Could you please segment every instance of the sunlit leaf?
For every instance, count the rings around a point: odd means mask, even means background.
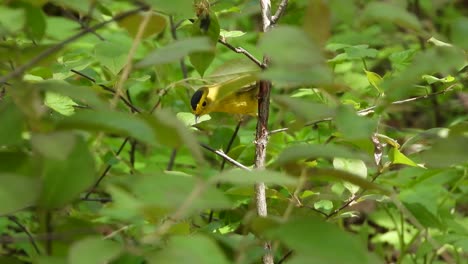
[[[412,166],[420,166],[417,164],[402,153],[396,148],[392,148],[390,151],[389,156],[393,164],[402,164]]]

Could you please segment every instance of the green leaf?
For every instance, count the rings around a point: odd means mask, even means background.
[[[401,27],[411,29],[415,31],[421,31],[422,27],[418,19],[415,15],[410,13],[402,7],[397,5],[392,2],[370,2],[366,7],[362,15],[364,20],[375,22],[387,22],[392,23]]]
[[[213,48],[215,47],[219,37],[220,33],[220,28],[218,20],[216,15],[213,11],[208,14],[204,15],[200,15],[198,19],[196,20],[192,26],[192,37],[207,36],[210,40]],[[214,51],[208,51],[204,52],[194,52],[189,55],[190,61],[201,76],[203,76],[207,68],[209,67],[215,56]]]
[[[310,102],[310,100],[295,98],[291,98],[290,96],[280,95],[274,95],[273,98],[276,103],[297,115],[300,118],[305,121],[316,121],[321,120],[326,118],[330,118],[334,117],[335,113],[335,109],[325,104],[319,103]]]
[[[197,195],[191,201],[190,207],[184,212],[187,216],[194,212],[210,208],[213,209],[223,209],[232,207],[231,203],[224,194],[213,186],[209,186],[203,183],[198,179],[189,176],[172,173],[163,174],[161,173],[158,175],[144,175],[137,178],[131,183],[131,191],[135,197],[139,199],[146,208],[154,208],[158,210],[174,210],[180,207],[187,199],[191,193],[195,191]]]
[[[419,167],[419,165],[417,164],[402,153],[396,148],[392,148],[389,153],[389,156],[393,164],[402,164],[417,167]]]
[[[369,71],[367,71],[365,70],[366,75],[369,82],[379,93],[380,95],[383,92],[380,87],[380,83],[382,82],[382,77],[376,73]]]
[[[105,132],[118,134],[124,136],[130,136],[138,140],[151,144],[155,143],[155,133],[150,125],[141,117],[126,113],[106,110],[94,111],[81,111],[71,116],[58,121],[57,126],[58,129],[77,129],[100,132]]]
[[[230,263],[219,246],[211,239],[201,234],[195,234],[190,236],[173,236],[164,248],[156,252],[148,254],[146,258],[149,264],[164,263],[195,263],[218,264],[225,264]]]
[[[441,195],[443,191],[442,186],[438,185],[426,185],[420,184],[413,188],[409,188],[404,190],[399,194],[399,198],[408,209],[418,220],[423,226],[430,227],[441,228],[441,223],[438,216],[437,202],[436,202]]]
[[[212,45],[207,37],[194,37],[177,41],[176,41],[164,47],[157,49],[146,56],[142,61],[138,62],[135,66],[139,68],[162,64],[173,62],[177,61],[191,53],[198,51],[208,51],[213,49]]]
[[[365,164],[362,160],[351,159],[339,158],[334,158],[333,163],[334,168],[340,170],[348,172],[363,178],[364,179],[368,178],[367,177],[367,168]],[[356,194],[360,187],[346,182],[344,184],[345,188],[349,190],[352,194]]]
[[[3,126],[0,130],[0,146],[4,146],[17,145],[22,142],[22,133],[25,126],[25,121],[23,120],[23,116],[21,112],[11,100],[7,98],[0,102],[0,124]]]
[[[355,111],[351,106],[340,105],[337,109],[335,120],[338,131],[346,138],[351,139],[369,139],[374,132],[377,126],[377,121],[366,117],[358,116]]]
[[[286,174],[274,171],[264,170],[259,170],[247,171],[239,169],[234,169],[229,171],[225,172],[211,178],[210,177],[210,181],[215,182],[229,183],[239,185],[252,185],[259,182],[262,182],[266,184],[289,185],[295,185],[298,183],[297,179],[286,175]]]
[[[51,146],[50,141],[54,141],[54,143],[58,145],[53,148],[62,147],[63,152],[63,156],[56,160],[57,148],[47,153],[49,157],[44,157],[42,164],[43,168],[43,175],[42,180],[43,186],[39,202],[40,206],[50,209],[57,208],[62,206],[77,198],[79,194],[91,186],[94,182],[96,178],[95,171],[94,159],[89,151],[86,143],[81,137],[77,136],[72,141],[69,136],[54,137],[54,134],[50,134],[48,139],[44,134],[42,141],[49,141],[45,146]]]
[[[113,75],[117,75],[120,71],[125,65],[132,41],[131,39],[125,36],[121,35],[117,35],[108,40],[98,43],[95,47],[95,52],[96,58],[100,64],[106,67]]]
[[[31,137],[31,145],[33,150],[39,153],[43,156],[47,158],[59,160],[66,160],[67,158],[73,150],[76,143],[77,138],[73,133],[67,132],[54,132],[45,134],[37,133],[33,133]],[[66,143],[64,144],[57,144],[59,143]]]
[[[37,41],[41,40],[45,34],[47,25],[45,16],[41,8],[36,7],[32,5],[26,4],[24,8],[25,12],[26,19],[25,30],[27,34],[32,40]]]
[[[70,248],[68,258],[68,263],[73,264],[105,263],[110,263],[114,259],[118,257],[122,250],[122,246],[118,243],[112,240],[106,240],[100,237],[87,237],[89,238],[82,239],[74,243]]]
[[[34,205],[38,197],[40,186],[40,181],[36,178],[28,177],[21,175],[16,174],[4,173],[0,172],[0,215],[4,215],[14,213],[29,206]]]
[[[422,78],[429,84],[438,83],[436,82],[445,83],[449,83],[455,81],[455,79],[454,77],[450,75],[443,78],[439,78],[434,76],[428,75],[423,75]]]
[[[329,144],[325,145],[304,145],[298,145],[285,148],[278,156],[275,162],[276,165],[283,165],[288,163],[295,162],[302,159],[310,159],[322,157],[323,158],[332,158],[339,157],[353,159],[359,158],[365,161],[370,161],[370,157],[366,154],[355,151],[348,148],[336,145]]]
[[[367,251],[367,246],[357,238],[348,233],[343,231],[336,226],[321,219],[313,217],[303,217],[305,218],[292,220],[285,224],[269,230],[266,234],[270,239],[280,240],[289,248],[294,248],[295,253],[288,263],[343,263],[352,264],[377,263],[373,257]],[[337,254],[337,252],[346,252],[346,254]],[[324,237],[326,237],[326,243],[324,243]]]
[[[466,146],[468,146],[468,137],[464,136],[450,136],[447,138],[441,138],[435,141],[431,149],[428,150],[421,153],[420,156],[426,167],[446,167],[458,164],[466,164],[468,160],[468,153],[466,150]]]

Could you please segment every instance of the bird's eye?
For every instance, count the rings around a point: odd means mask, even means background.
[[[203,107],[205,107],[207,103],[206,102],[205,100],[202,104]]]

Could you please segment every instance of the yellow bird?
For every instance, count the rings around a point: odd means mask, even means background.
[[[200,116],[214,112],[221,112],[244,115],[256,115],[258,108],[258,85],[251,82],[255,80],[253,75],[245,75],[220,83],[198,89],[193,95],[191,99],[191,107],[197,121]]]

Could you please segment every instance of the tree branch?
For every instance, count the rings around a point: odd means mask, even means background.
[[[214,153],[223,158],[235,166],[236,166],[247,171],[251,171],[251,169],[233,159],[226,154],[221,150],[217,150],[203,143],[200,143],[200,146]]]
[[[8,74],[0,78],[0,84],[4,83],[13,78],[19,77],[27,70],[34,66],[41,61],[51,55],[65,47],[67,45],[71,43],[89,33],[97,30],[112,22],[121,20],[127,17],[147,9],[146,5],[119,14],[110,19],[97,24],[91,27],[84,29],[78,33],[49,48],[44,51],[24,64]]]
[[[282,0],[279,5],[277,10],[273,16],[271,18],[271,23],[272,25],[276,24],[279,19],[284,13],[288,4],[288,0]]]

